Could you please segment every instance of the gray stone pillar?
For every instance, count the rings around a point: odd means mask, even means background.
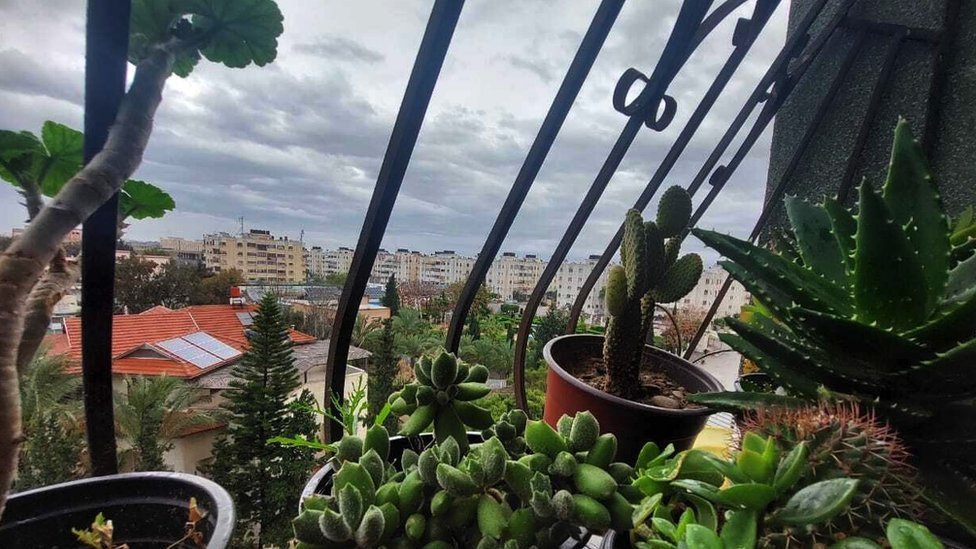
[[[969,0],[859,0],[783,107],[775,120],[767,190],[767,197],[782,177],[809,125],[818,123],[813,139],[802,154],[798,168],[788,180],[788,193],[818,199],[826,194],[836,194],[849,171],[853,188],[847,201],[856,199],[856,188],[863,177],[880,186],[887,169],[892,134],[898,115],[906,118],[926,148],[936,179],[951,214],[976,201],[976,2]],[[854,55],[851,68],[822,117],[817,111],[850,52]],[[793,0],[790,10],[790,33],[814,0]],[[831,0],[820,24],[836,9],[841,0]],[[771,223],[782,223],[783,216],[781,204]],[[884,70],[890,56],[890,70]]]

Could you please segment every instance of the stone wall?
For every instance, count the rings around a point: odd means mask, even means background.
[[[976,2],[957,0],[859,0],[850,12],[848,22],[837,30],[779,113],[775,121],[767,193],[780,181],[807,127],[819,119],[815,135],[788,183],[788,192],[818,200],[825,194],[835,194],[844,178],[850,156],[856,154],[852,181],[855,188],[864,177],[877,186],[883,182],[887,167],[893,129],[898,116],[906,117],[928,150],[933,170],[951,214],[976,201],[976,60]],[[862,122],[867,119],[873,91],[899,33],[907,37],[901,41],[887,85],[883,87],[877,109],[861,151],[855,149]],[[824,116],[817,118],[818,109],[846,57],[857,46],[853,63]],[[790,10],[790,33],[814,2],[810,0],[793,0]],[[841,0],[832,0],[812,30],[813,35],[838,8]],[[857,47],[861,21],[870,23],[862,43]],[[782,206],[771,222],[783,222]],[[847,200],[854,200],[857,193],[852,191]]]

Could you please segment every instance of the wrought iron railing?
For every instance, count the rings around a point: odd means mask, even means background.
[[[708,191],[693,213],[693,225],[703,216],[838,28],[853,29],[855,38],[808,128],[768,198],[750,237],[755,240],[764,229],[799,164],[802,153],[851,68],[868,33],[891,36],[883,67],[875,83],[838,194],[845,198],[852,187],[856,163],[876,117],[881,97],[891,78],[896,57],[905,40],[939,41],[945,38],[931,32],[894,25],[870,24],[847,16],[855,0],[813,0],[793,29],[789,38],[687,187],[693,195],[707,184]],[[524,310],[516,340],[514,371],[517,403],[525,408],[524,367],[532,321],[548,288],[633,141],[643,127],[659,132],[670,126],[678,107],[668,88],[704,39],[747,1],[726,0],[713,8],[714,0],[684,0],[673,31],[650,77],[631,67],[619,78],[611,100],[616,111],[627,117],[624,126],[553,253]],[[357,312],[448,49],[464,4],[462,0],[436,0],[402,101],[338,305],[326,369],[326,391],[341,397],[344,390],[346,362]],[[88,439],[95,474],[108,474],[117,470],[112,407],[111,362],[112,284],[114,277],[115,201],[108,203],[85,223],[83,247],[83,368]],[[624,0],[602,0],[596,11],[467,280],[451,316],[445,347],[456,352],[473,300],[490,267],[623,6]],[[101,147],[124,90],[129,11],[129,0],[89,0],[88,9],[85,115],[86,159]],[[778,7],[781,0],[753,0],[751,15],[735,22],[729,55],[633,206],[641,211],[648,206]],[[593,268],[571,308],[569,330],[574,331],[587,298],[618,249],[623,231],[617,231]],[[696,347],[729,288],[727,279],[690,344],[688,354]],[[720,164],[737,138],[740,142],[727,162]],[[327,437],[342,432],[334,423],[326,428]],[[635,99],[627,102],[630,90],[643,84]]]

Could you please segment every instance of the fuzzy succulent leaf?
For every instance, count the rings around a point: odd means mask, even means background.
[[[479,488],[470,475],[456,468],[444,463],[440,463],[437,468],[436,473],[438,484],[448,493],[456,497],[464,497],[477,493]]]
[[[434,419],[437,411],[436,404],[428,404],[423,406],[418,407],[401,427],[400,432],[401,435],[412,436],[418,435],[431,425]]]
[[[383,536],[385,528],[385,517],[382,510],[375,506],[370,506],[365,512],[359,525],[354,534],[354,538],[358,546],[364,548],[371,547],[375,547]]]
[[[459,418],[465,425],[474,429],[485,429],[491,426],[493,421],[490,411],[474,403],[470,402],[455,401],[454,406]]]
[[[868,183],[861,184],[858,220],[857,245],[853,285],[858,320],[864,323],[876,323],[879,327],[900,330],[908,329],[920,323],[927,315],[929,303],[927,282],[920,262],[903,229],[893,218],[884,201]]]
[[[467,450],[468,446],[468,441],[465,428],[453,406],[442,407],[435,416],[434,421],[434,428],[435,438],[440,444],[452,439],[463,450]]]
[[[823,207],[817,206],[797,197],[788,197],[786,201],[786,211],[795,235],[799,253],[803,260],[804,265],[836,284],[846,288],[849,284],[845,256],[834,234],[830,216]]]
[[[930,311],[945,284],[950,261],[949,221],[944,212],[941,197],[932,177],[920,143],[913,136],[907,121],[900,119],[896,127],[888,176],[883,189],[883,197],[896,224],[903,227],[913,250],[917,255],[927,286],[928,306]]]
[[[359,493],[365,506],[371,505],[374,501],[376,490],[376,485],[368,471],[363,466],[358,463],[350,462],[344,462],[334,477],[333,482],[333,494],[337,496],[348,486],[354,487]]]
[[[352,532],[341,515],[330,509],[324,509],[319,519],[319,526],[321,531],[325,537],[334,542],[341,542],[351,539]]]
[[[431,381],[436,388],[441,390],[445,389],[453,383],[457,374],[458,360],[452,353],[442,352],[433,360],[430,371]]]
[[[573,452],[588,451],[596,441],[600,433],[600,429],[598,421],[592,413],[588,411],[583,411],[577,413],[573,419],[568,441],[569,450]]]

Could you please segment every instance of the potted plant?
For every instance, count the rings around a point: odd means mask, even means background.
[[[293,523],[298,547],[473,547],[554,547],[613,529],[630,530],[634,502],[644,497],[631,483],[633,467],[615,461],[618,440],[611,434],[602,434],[594,415],[585,412],[561,419],[557,430],[542,421],[530,421],[522,411],[509,411],[495,422],[474,402],[486,394],[483,366],[470,366],[443,352],[436,359],[422,358],[415,367],[418,379],[391,397],[395,409],[410,411],[402,431],[410,437],[390,437],[382,425],[373,425],[362,438],[347,434],[337,444],[335,457],[318,477],[313,494],[307,494]],[[473,423],[486,429],[479,437],[464,430]],[[421,432],[433,425],[433,433]]]
[[[632,460],[646,440],[663,445],[672,444],[681,449],[689,447],[703,427],[710,411],[703,406],[689,403],[685,398],[692,393],[721,390],[719,382],[706,372],[679,357],[654,347],[654,314],[657,304],[675,302],[689,293],[697,283],[702,271],[702,260],[696,253],[677,257],[690,219],[691,203],[688,193],[680,187],[671,187],[662,195],[656,221],[644,222],[639,211],[632,209],[627,213],[621,250],[622,265],[615,266],[609,271],[605,299],[609,319],[605,335],[575,334],[552,339],[543,350],[549,367],[545,411],[545,420],[553,425],[563,415],[589,409],[599,420],[604,429],[617,435],[622,456]]]
[[[735,333],[723,334],[721,339],[750,359],[787,394],[744,392],[693,395],[695,401],[730,410],[765,408],[771,405],[794,406],[823,399],[860,401],[895,427],[906,441],[922,480],[922,495],[972,539],[976,539],[976,473],[970,458],[976,450],[971,432],[976,424],[976,359],[976,260],[970,240],[955,238],[918,142],[903,119],[896,128],[889,173],[880,193],[866,181],[860,186],[857,216],[829,198],[820,206],[791,197],[785,204],[795,240],[776,252],[712,231],[695,231],[698,237],[728,258],[723,266],[763,304],[765,313],[755,315],[749,322],[727,319]]]

